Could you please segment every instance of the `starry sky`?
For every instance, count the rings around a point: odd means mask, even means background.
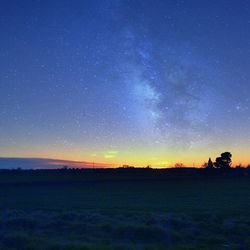
[[[189,166],[199,166],[210,157],[214,158],[224,151],[232,151],[234,163],[250,164],[250,2],[246,0],[135,0],[100,0],[90,1],[84,0],[24,1],[2,0],[0,11],[0,157],[33,157],[102,163],[114,166],[125,164],[140,166],[169,167],[180,161]]]

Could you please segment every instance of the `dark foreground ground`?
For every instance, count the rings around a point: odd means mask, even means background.
[[[160,249],[182,250],[189,249],[250,249],[250,176],[232,176],[216,175],[208,176],[192,170],[156,171],[150,170],[136,171],[94,170],[78,171],[62,170],[60,171],[5,171],[0,173],[0,249],[11,249],[26,250],[37,249],[41,250],[52,249]]]

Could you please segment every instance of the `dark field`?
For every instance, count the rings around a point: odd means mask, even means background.
[[[183,170],[165,171],[149,170],[135,171],[93,170],[79,171],[61,170],[59,171],[6,171],[0,173],[0,249],[116,249],[229,249],[250,249],[250,178],[245,176],[205,176],[194,170]]]

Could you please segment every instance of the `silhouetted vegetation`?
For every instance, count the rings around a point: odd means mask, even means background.
[[[223,153],[222,153],[220,157],[217,157],[215,162],[214,165],[217,168],[225,169],[229,169],[231,166],[232,159],[231,161],[232,154],[229,152],[225,152]]]
[[[204,164],[204,166],[207,170],[212,171],[214,170],[212,169],[219,169],[225,171],[230,169],[231,167],[232,159],[232,154],[229,152],[225,152],[221,154],[221,156],[216,158],[215,162],[212,162],[211,158],[209,158],[208,162]]]
[[[212,161],[210,157],[207,164],[207,168],[210,169],[211,169],[215,166],[214,165]]]

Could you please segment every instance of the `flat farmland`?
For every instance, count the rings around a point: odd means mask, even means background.
[[[7,171],[0,174],[0,215],[1,231],[0,246],[4,249],[250,249],[250,177],[201,176],[196,174],[159,171],[155,170],[133,171],[96,170],[80,171],[61,170],[59,171]]]

